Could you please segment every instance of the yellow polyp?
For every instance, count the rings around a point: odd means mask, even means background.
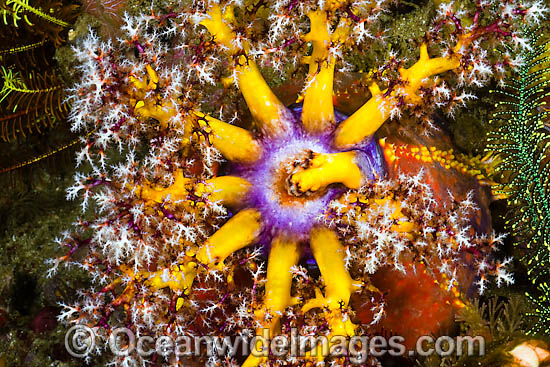
[[[135,89],[132,94],[132,97],[130,103],[134,105],[134,112],[144,118],[155,118],[164,127],[168,126],[170,119],[177,114],[177,107],[171,102],[164,102],[151,98],[145,98],[147,91],[156,89],[159,81],[157,74],[149,65],[146,66],[149,77],[149,82],[142,81],[134,77],[130,77],[130,81],[134,85]]]
[[[374,199],[375,205],[382,206],[388,205],[392,208],[392,213],[390,217],[393,220],[397,220],[399,223],[392,225],[391,229],[396,232],[407,233],[414,231],[416,227],[413,222],[408,222],[406,217],[403,216],[401,203],[390,198],[386,198],[382,199]]]
[[[263,329],[269,329],[269,338],[274,335],[283,311],[289,306],[295,304],[295,299],[291,296],[292,274],[290,268],[298,263],[299,257],[299,252],[298,243],[293,239],[282,237],[277,237],[273,242],[270,251],[267,268],[267,282],[265,288],[265,295],[262,307],[255,312],[255,316],[258,321],[262,325],[261,329],[256,331],[257,335],[263,335]],[[267,358],[259,353],[251,353],[242,366],[245,367],[254,367],[266,362]],[[260,352],[258,343],[255,347],[257,352]],[[265,320],[267,312],[270,316],[269,320]]]
[[[144,101],[141,100],[139,101],[135,104],[134,109],[137,110],[141,109],[145,107],[145,105]]]
[[[162,101],[158,95],[154,96],[148,96],[147,93],[152,90],[156,90],[159,83],[159,78],[156,72],[150,65],[146,65],[147,77],[142,80],[130,75],[130,83],[133,87],[130,91],[130,104],[134,106],[134,112],[143,119],[147,119],[151,118],[157,120],[162,128],[166,128],[170,127],[172,121],[174,121],[173,125],[177,128],[182,128],[185,137],[191,136],[193,123],[191,118],[195,115],[178,116],[179,113],[176,105],[172,100]],[[182,146],[189,143],[189,139],[181,139]]]
[[[361,288],[362,284],[353,280],[346,268],[344,259],[345,251],[336,234],[328,228],[320,227],[312,230],[310,238],[310,242],[312,251],[322,276],[325,287],[324,306],[332,310],[347,307],[351,294],[355,291]],[[307,308],[307,303],[304,307],[304,311],[308,311],[311,307]]]
[[[157,103],[156,101],[148,100],[140,100],[136,102],[134,107],[134,111],[142,117],[147,118],[153,118],[158,121],[162,127],[168,126],[171,118],[177,114],[176,106],[172,105],[173,104]]]
[[[408,96],[414,96],[422,84],[422,80],[434,75],[456,68],[460,65],[460,57],[453,53],[452,55],[444,57],[429,58],[427,46],[424,42],[420,47],[420,57],[418,61],[408,69],[398,69],[402,79],[407,82],[405,89]]]
[[[316,298],[308,301],[302,308],[304,313],[314,308],[321,308],[325,309],[324,315],[330,330],[327,336],[329,340],[329,345],[333,336],[354,336],[356,327],[351,321],[343,312],[348,306],[351,294],[361,288],[362,284],[353,280],[346,268],[344,257],[345,251],[336,234],[328,228],[321,227],[312,229],[310,237],[310,241],[312,252],[321,273],[325,287],[323,296],[320,290],[316,289]],[[307,357],[314,357],[321,362],[326,356],[326,346],[321,345],[309,353]]]
[[[210,135],[211,142],[221,153],[225,158],[231,161],[245,163],[252,163],[256,161],[260,158],[262,150],[259,143],[252,137],[251,133],[244,129],[224,122],[199,112],[194,113],[201,118],[198,122],[211,128]]]
[[[334,122],[333,91],[333,80],[335,61],[334,57],[330,57],[329,53],[329,49],[331,45],[331,38],[328,31],[327,14],[323,11],[318,10],[309,12],[308,16],[310,20],[310,32],[304,36],[304,41],[313,43],[313,53],[306,60],[309,65],[308,86],[305,92],[302,113],[302,122],[306,130],[313,133],[318,133],[324,131]]]
[[[156,89],[159,81],[158,75],[154,69],[149,65],[146,65],[146,70],[149,77],[149,79],[148,88],[152,90]]]
[[[338,148],[343,149],[351,147],[359,143],[364,139],[373,135],[387,119],[390,116],[389,111],[392,104],[396,103],[390,96],[384,97],[382,92],[376,83],[372,83],[369,89],[371,92],[371,98],[353,114],[341,123],[336,131],[334,145]]]
[[[166,188],[154,186],[148,183],[135,187],[137,196],[144,200],[152,201],[160,203],[169,195],[172,201],[184,200],[187,196],[188,193],[187,188],[191,181],[191,179],[185,178],[182,170],[176,170],[174,173],[174,180],[173,184]]]
[[[142,276],[147,279],[145,283],[148,286],[155,289],[169,288],[175,292],[181,291],[185,294],[189,294],[193,281],[196,275],[197,264],[194,262],[190,262],[184,265],[173,265],[170,269],[165,269],[150,273],[142,273]]]
[[[235,81],[233,77],[231,76],[227,77],[222,77],[221,80],[222,83],[225,88],[229,88],[230,86],[234,84]]]
[[[138,78],[132,75],[129,78],[130,83],[133,88],[133,95],[139,99],[143,98],[149,90],[154,90],[157,88],[159,81],[158,75],[154,69],[148,64],[146,68],[147,77]]]
[[[195,186],[195,194],[200,197],[204,193],[209,193],[209,201],[220,201],[225,205],[232,207],[236,207],[242,205],[251,186],[251,185],[246,179],[234,176],[220,176],[206,181],[206,183],[200,183]]]
[[[190,136],[192,129],[192,122],[189,116],[185,116],[183,121],[173,119],[178,115],[178,111],[177,107],[173,101],[162,101],[159,96],[147,96],[147,93],[152,90],[156,90],[159,83],[159,78],[156,72],[150,65],[146,65],[147,77],[142,80],[130,75],[130,82],[133,87],[130,93],[130,104],[134,106],[134,112],[142,118],[147,119],[151,118],[157,120],[163,128],[168,128],[172,120],[176,121],[176,127],[183,128],[185,136]],[[189,139],[181,139],[182,145],[188,144]]]
[[[359,143],[365,139],[373,135],[378,129],[389,117],[391,108],[396,108],[398,101],[394,93],[386,96],[382,95],[388,90],[380,91],[378,85],[374,84],[370,89],[372,96],[367,102],[341,124],[336,132],[334,143],[337,148],[349,148]],[[460,56],[456,54],[465,43],[469,42],[469,34],[460,39],[450,55],[443,57],[430,58],[427,50],[427,46],[424,42],[420,48],[420,55],[419,60],[408,69],[401,68],[399,71],[401,78],[405,83],[403,88],[405,92],[403,96],[410,102],[418,104],[423,102],[416,93],[425,79],[437,74],[456,68],[460,66]]]
[[[242,47],[238,48],[234,42],[235,36],[231,28],[225,23],[221,9],[219,5],[214,5],[209,13],[210,18],[204,20],[200,23],[205,26],[214,37],[215,42],[223,45],[228,48],[230,54],[235,55],[242,53],[238,58],[238,63],[235,67],[237,82],[243,96],[255,121],[259,123],[264,133],[272,136],[284,133],[286,124],[290,118],[289,112],[286,107],[282,104],[269,87],[262,76],[255,62],[250,58],[246,56],[249,46],[246,41],[241,42]]]
[[[221,44],[229,49],[233,53],[240,50],[235,47],[233,42],[234,34],[232,30],[224,21],[224,15],[221,8],[218,4],[214,4],[208,14],[210,18],[207,18],[201,21],[200,24],[206,27],[210,33],[214,38],[215,42]]]
[[[179,297],[176,302],[176,311],[179,311],[184,304],[184,299],[180,297]]]
[[[222,268],[224,259],[232,253],[251,244],[256,240],[261,228],[260,213],[253,209],[247,209],[239,212],[229,220],[202,245],[196,255],[197,260],[204,264],[213,265]]]
[[[147,87],[147,82],[139,79],[134,76],[129,76],[129,80],[130,82],[136,90],[142,92],[142,91],[146,91]]]
[[[301,192],[312,191],[316,191],[324,187],[334,183],[341,183],[352,189],[358,189],[362,183],[362,176],[361,171],[355,162],[355,152],[341,152],[339,153],[328,153],[318,154],[311,160],[309,168],[292,175],[291,182],[297,185]]]
[[[263,132],[268,135],[274,136],[283,134],[290,117],[289,112],[286,107],[275,95],[265,81],[254,61],[249,58],[246,62],[236,67],[238,86],[255,121],[259,123]]]

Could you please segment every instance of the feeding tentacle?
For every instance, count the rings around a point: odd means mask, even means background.
[[[292,266],[296,265],[299,259],[299,251],[298,244],[295,240],[280,236],[273,241],[268,260],[267,275],[267,282],[265,288],[265,296],[263,305],[259,310],[255,311],[255,316],[262,328],[257,331],[257,335],[262,335],[262,329],[268,329],[270,339],[274,334],[283,311],[288,307],[296,303],[296,299],[291,296],[292,274],[290,270]],[[263,363],[267,360],[267,353],[263,352],[261,343],[254,345],[254,350],[247,358],[242,367],[252,367],[257,366]]]
[[[371,137],[390,116],[392,108],[397,108],[401,98],[395,91],[381,90],[377,84],[373,82],[370,86],[371,98],[361,107],[341,124],[338,128],[335,135],[334,144],[337,148],[346,149],[357,145],[367,138]],[[414,103],[421,102],[416,94],[425,79],[437,74],[460,67],[460,57],[458,53],[465,44],[471,41],[471,35],[467,34],[459,41],[450,54],[442,57],[429,58],[427,46],[424,42],[420,48],[420,56],[418,61],[408,69],[400,68],[399,72],[404,85],[400,94],[407,100]]]
[[[195,186],[195,194],[200,197],[204,193],[209,193],[209,201],[219,201],[224,205],[231,207],[239,207],[245,202],[247,193],[249,192],[251,185],[246,179],[235,176],[220,176],[205,181],[205,183],[200,183]]]
[[[309,71],[307,87],[304,97],[302,116],[302,121],[306,130],[313,133],[319,133],[327,130],[335,120],[333,102],[333,81],[336,58],[330,51],[332,42],[339,42],[344,39],[348,31],[347,20],[343,18],[334,33],[330,35],[328,30],[327,13],[323,11],[318,10],[307,13],[310,20],[310,32],[304,36],[304,40],[313,44],[313,51],[311,55],[304,58],[309,65]]]
[[[200,24],[206,27],[212,35],[216,42],[226,47],[232,55],[237,56],[237,63],[235,69],[238,85],[244,98],[255,121],[259,123],[263,131],[268,135],[277,135],[283,133],[287,125],[291,119],[290,113],[286,107],[275,95],[265,81],[260,72],[256,64],[252,59],[248,57],[249,44],[245,41],[242,42],[242,47],[235,42],[235,34],[223,19],[232,19],[232,9],[229,5],[223,14],[219,5],[214,5],[209,13],[210,18],[202,20]]]
[[[199,124],[206,128],[209,137],[214,147],[218,149],[223,156],[230,161],[242,163],[252,163],[260,158],[262,150],[259,143],[253,138],[250,132],[244,129],[224,122],[200,112],[194,112],[199,118]]]
[[[316,292],[316,298],[308,301],[301,309],[306,312],[314,308],[325,308],[325,317],[330,329],[328,340],[330,341],[332,336],[354,336],[356,327],[345,313],[346,308],[348,307],[351,294],[362,287],[362,283],[354,281],[347,270],[345,264],[344,256],[345,252],[336,234],[328,228],[320,227],[312,229],[310,240],[310,245],[315,259],[319,268],[325,286],[324,295],[318,289]],[[318,345],[314,352],[316,357],[321,360],[328,354],[326,348],[331,346],[326,346]],[[324,347],[324,351],[319,349]]]
[[[183,200],[187,197],[189,190],[189,186],[192,180],[183,176],[183,170],[176,170],[173,175],[174,179],[173,183],[169,186],[165,188],[157,186],[147,182],[142,185],[135,185],[135,191],[138,197],[144,200],[160,203],[168,196],[174,201]]]
[[[293,174],[290,179],[290,183],[296,187],[294,191],[303,193],[307,191],[316,191],[329,185],[335,183],[341,183],[350,188],[357,189],[361,186],[363,179],[362,171],[357,163],[357,152],[349,151],[351,152],[329,153],[325,153],[315,154],[313,159],[309,163],[309,168],[299,171]]]
[[[241,205],[244,201],[251,185],[246,179],[234,176],[222,176],[213,178],[193,185],[192,180],[183,176],[182,170],[177,170],[174,175],[174,182],[170,186],[165,188],[156,186],[149,183],[134,186],[136,194],[141,199],[160,203],[169,196],[174,201],[186,200],[190,192],[200,197],[205,193],[209,194],[208,199],[212,202],[219,202],[230,207],[236,207]]]
[[[223,261],[231,254],[236,251],[254,243],[257,239],[261,230],[261,221],[260,214],[257,210],[251,209],[247,209],[239,212],[230,219],[207,240],[199,249],[196,255],[197,260],[203,264],[212,265],[219,268],[223,268]]]

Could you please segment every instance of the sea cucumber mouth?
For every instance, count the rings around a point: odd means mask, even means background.
[[[310,167],[312,158],[317,154],[310,150],[305,150],[294,157],[291,157],[278,168],[274,175],[274,187],[278,192],[281,204],[282,205],[288,204],[291,205],[294,203],[299,204],[315,196],[318,196],[326,190],[322,189],[313,191],[310,190],[302,191],[297,184],[292,181],[292,176]]]
[[[258,163],[244,170],[241,175],[247,179],[253,185],[249,194],[249,206],[256,208],[260,211],[266,228],[270,228],[273,233],[307,234],[313,225],[317,223],[328,203],[341,190],[336,187],[324,188],[313,192],[309,191],[301,192],[290,180],[293,174],[306,168],[310,159],[316,153],[331,153],[335,151],[317,137],[310,137],[299,132],[293,136],[264,142],[264,155]]]
[[[311,228],[323,220],[325,211],[330,201],[343,192],[347,188],[341,184],[334,184],[314,190],[302,190],[292,179],[293,175],[309,168],[312,160],[316,155],[326,153],[338,153],[343,151],[334,148],[332,142],[332,131],[328,131],[323,134],[310,134],[303,129],[300,120],[302,105],[294,105],[289,108],[294,116],[294,120],[284,136],[272,137],[265,137],[261,141],[263,152],[262,157],[252,164],[236,166],[232,173],[248,180],[251,184],[251,188],[248,194],[247,206],[257,209],[261,214],[265,229],[269,231],[271,235],[286,234],[305,239],[309,234]],[[381,152],[374,139],[371,139],[362,146],[357,148],[358,164],[361,168],[365,180],[370,180],[384,174],[384,165]],[[336,123],[340,123],[347,116],[335,110]]]

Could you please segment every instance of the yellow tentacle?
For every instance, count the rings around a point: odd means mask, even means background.
[[[234,176],[222,176],[207,180],[204,184],[200,183],[195,186],[195,195],[200,196],[205,192],[209,194],[209,201],[220,201],[225,205],[232,207],[237,207],[242,205],[251,186],[251,185],[246,179]]]
[[[329,57],[329,49],[331,42],[330,36],[328,31],[327,16],[326,12],[319,11],[311,11],[308,15],[311,24],[310,31],[303,40],[312,42],[313,46],[313,50],[312,55],[308,58],[309,64],[308,86],[305,92],[302,115],[302,121],[307,131],[312,132],[320,132],[325,130],[330,124],[334,122],[334,111],[332,98],[333,88],[333,78],[335,62],[334,57]]]
[[[253,209],[247,209],[239,212],[229,220],[202,245],[196,255],[197,260],[205,264],[213,264],[219,268],[223,268],[223,262],[230,254],[251,244],[256,240],[261,230],[260,213]]]
[[[275,95],[265,81],[254,61],[246,55],[250,46],[244,40],[240,44],[236,42],[236,38],[234,33],[224,20],[224,16],[219,5],[214,5],[209,13],[209,17],[200,23],[207,28],[214,38],[216,42],[226,47],[231,55],[238,55],[238,62],[235,68],[236,80],[252,115],[255,121],[259,123],[263,131],[269,135],[277,135],[283,133],[290,119],[289,111]]]
[[[268,329],[270,339],[274,335],[283,311],[289,306],[293,305],[295,301],[291,296],[292,275],[290,269],[294,265],[298,262],[299,256],[298,242],[288,238],[278,237],[273,241],[268,261],[267,276],[267,282],[265,288],[265,296],[263,306],[255,312],[256,318],[262,326],[255,334],[262,335],[267,334],[263,331]],[[254,350],[244,363],[242,367],[254,367],[264,363],[267,359],[267,351],[262,350],[262,343],[258,343],[254,346]]]
[[[200,118],[199,123],[206,125],[209,130],[211,142],[221,153],[227,159],[231,161],[245,163],[252,163],[259,159],[262,151],[259,143],[252,137],[251,133],[244,129],[224,122],[199,112],[194,113]]]
[[[344,259],[345,251],[337,236],[332,230],[322,227],[312,229],[310,240],[311,248],[320,271],[325,285],[325,305],[331,309],[342,308],[342,301],[345,308],[348,305],[351,294],[362,287],[361,283],[353,280],[346,268]],[[305,310],[308,307],[304,306]]]
[[[330,35],[328,29],[327,13],[319,10],[307,13],[310,20],[310,32],[303,37],[305,41],[312,42],[313,46],[313,53],[305,59],[309,64],[309,72],[307,86],[304,97],[302,116],[302,121],[306,130],[313,133],[317,133],[325,131],[334,121],[333,92],[333,81],[336,58],[330,54],[330,48],[332,43],[341,43],[349,32],[349,28],[347,19],[342,19],[334,33]]]
[[[181,292],[184,294],[189,294],[193,282],[196,275],[197,264],[191,260],[189,263],[178,265],[174,265],[169,268],[150,273],[146,272],[142,272],[140,273],[142,277],[147,279],[145,283],[146,285],[155,289],[169,288],[175,292]]]
[[[169,196],[172,201],[185,200],[188,194],[189,184],[191,183],[191,179],[183,177],[183,170],[176,170],[173,175],[174,179],[173,184],[165,188],[156,186],[149,183],[148,182],[142,185],[135,186],[135,190],[138,197],[142,199],[159,203],[163,202],[163,200]]]
[[[345,266],[344,253],[344,249],[335,233],[329,229],[320,227],[312,229],[310,240],[312,251],[322,276],[325,287],[324,296],[318,289],[316,292],[316,298],[307,302],[302,308],[305,313],[313,308],[325,308],[325,318],[329,326],[330,330],[328,337],[329,345],[319,345],[309,353],[309,357],[314,357],[321,362],[327,355],[327,352],[332,344],[331,340],[335,337],[346,337],[355,335],[355,331],[356,327],[344,312],[348,306],[351,294],[362,287],[362,284],[353,280],[350,275]]]
[[[174,175],[174,180],[173,184],[166,188],[160,187],[147,183],[133,187],[129,185],[129,190],[134,188],[138,197],[144,200],[160,203],[169,196],[172,201],[186,200],[191,189],[196,196],[201,196],[205,193],[209,194],[208,199],[213,202],[221,201],[222,204],[232,207],[240,206],[244,201],[251,185],[246,179],[234,176],[223,176],[217,177],[207,180],[203,183],[198,183],[192,186],[192,180],[183,176],[182,170],[177,170]]]
[[[337,129],[334,142],[335,146],[341,149],[348,148],[358,144],[375,133],[384,122],[389,118],[391,109],[396,107],[399,101],[399,96],[394,92],[386,94],[387,90],[381,91],[376,83],[372,83],[370,87],[371,97],[365,104],[343,122]],[[437,74],[460,67],[460,57],[457,53],[465,44],[469,42],[469,35],[465,35],[457,44],[454,49],[449,55],[442,57],[430,58],[427,51],[427,44],[422,44],[420,48],[420,56],[418,61],[408,69],[401,68],[399,71],[401,78],[405,84],[400,94],[406,99],[412,102],[419,103],[419,98],[416,94],[425,79]]]
[[[293,174],[290,180],[292,184],[296,185],[299,192],[315,191],[334,183],[342,183],[348,187],[354,189],[359,188],[362,183],[362,173],[355,161],[356,156],[356,152],[342,152],[340,153],[326,153],[318,154],[311,160],[309,168]]]

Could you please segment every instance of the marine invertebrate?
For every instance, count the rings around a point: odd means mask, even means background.
[[[3,87],[0,91],[0,102],[6,101],[5,108],[10,114],[6,116],[2,116],[2,132],[1,136],[4,141],[15,140],[19,134],[26,138],[26,133],[41,132],[41,124],[44,127],[52,127],[56,120],[63,120],[68,112],[68,105],[62,101],[63,95],[63,84],[56,81],[56,76],[46,72],[43,74],[36,74],[32,72],[24,78],[18,74],[14,74],[13,70],[2,67]]]
[[[66,143],[76,137],[68,135],[68,124],[66,119],[69,109],[65,93],[65,86],[58,73],[54,59],[56,48],[62,45],[65,34],[70,24],[76,17],[75,10],[77,6],[73,4],[52,3],[44,4],[40,2],[30,5],[25,1],[8,1],[0,4],[4,21],[1,39],[4,45],[0,51],[2,86],[0,93],[0,118],[2,146],[2,165],[0,173],[13,172],[24,167],[28,168],[38,162],[42,162],[76,144],[78,140]],[[13,23],[9,22],[11,16]]]
[[[550,327],[550,302],[549,304],[550,288],[547,282],[543,281],[538,284],[538,291],[539,291],[537,295],[527,294],[528,298],[534,304],[535,310],[527,316],[533,317],[537,319],[535,323],[530,331],[532,333],[546,335],[549,333]]]
[[[548,358],[547,346],[542,335],[538,338],[526,337],[526,328],[528,324],[525,315],[525,304],[523,296],[517,295],[508,299],[501,297],[490,297],[483,301],[475,299],[468,305],[460,310],[456,319],[460,323],[463,334],[474,336],[483,336],[485,341],[485,354],[477,358],[452,355],[444,356],[433,355],[417,365],[425,367],[445,365],[452,366],[473,366],[477,365],[490,366],[512,366],[543,365]]]
[[[535,279],[546,276],[550,251],[546,219],[549,214],[549,198],[546,172],[549,166],[546,158],[548,138],[544,121],[549,112],[539,108],[548,94],[544,92],[550,82],[548,78],[549,68],[538,68],[548,60],[547,42],[539,42],[541,35],[528,30],[528,35],[531,49],[524,51],[524,63],[519,67],[518,78],[506,83],[506,90],[496,92],[506,99],[496,104],[505,108],[495,112],[493,122],[498,126],[489,137],[488,148],[498,153],[503,157],[502,162],[495,167],[496,173],[502,175],[504,183],[497,188],[508,197],[508,204],[513,208],[508,219],[508,224],[512,233],[525,239],[528,250],[526,257],[530,275]]]
[[[245,34],[261,27],[239,28],[247,15],[259,22],[260,17],[246,6],[201,2],[171,13],[126,17],[123,40],[102,42],[92,33],[74,53],[81,63],[81,82],[73,88],[72,129],[89,131],[84,148],[77,155],[78,163],[90,169],[77,175],[67,197],[81,196],[83,209],[94,205],[97,217],[79,222],[76,234],[66,234],[60,242],[68,251],[53,262],[52,273],[61,262],[86,269],[101,287],[83,292],[80,304],[66,305],[61,317],[108,332],[118,315],[114,311],[123,308],[125,321],[140,333],[181,335],[213,332],[240,335],[251,329],[286,333],[295,324],[303,333],[350,337],[359,329],[352,320],[351,295],[359,291],[372,311],[371,325],[384,316],[382,293],[370,283],[370,275],[384,265],[406,273],[408,265],[420,262],[449,289],[456,288],[461,271],[458,259],[467,258],[476,267],[478,288],[483,291],[489,276],[495,276],[498,286],[514,281],[506,269],[509,259],[493,262],[487,258],[503,239],[496,235],[476,235],[470,219],[477,209],[472,195],[460,202],[451,195],[434,195],[424,171],[387,177],[381,151],[373,136],[383,123],[408,111],[429,126],[431,101],[451,110],[472,96],[459,91],[462,85],[480,85],[512,63],[509,55],[495,61],[488,45],[524,40],[514,28],[525,19],[538,20],[539,2],[530,7],[515,3],[476,3],[471,26],[463,26],[452,4],[442,4],[414,63],[407,65],[392,54],[388,63],[375,74],[379,81],[370,83],[370,98],[354,113],[347,117],[333,108],[334,72],[350,42],[365,42],[381,25],[377,21],[387,2],[288,2],[258,3],[273,12],[265,40]],[[287,54],[298,60],[294,52],[310,43],[312,53],[304,59],[308,70],[301,104],[285,106],[266,83],[253,56],[269,60],[273,68],[285,74],[280,59]],[[256,127],[252,131],[204,113],[200,102],[208,106],[208,97],[198,87],[231,79],[240,89]],[[243,364],[249,366],[263,364],[270,356],[258,344]],[[312,345],[304,358],[322,360],[327,356]],[[299,263],[302,257],[321,273],[316,277]],[[444,46],[441,56],[429,56],[431,47]],[[308,32],[302,33],[299,18],[307,19]],[[123,154],[122,160],[114,162],[113,148]],[[434,76],[451,71],[457,79]],[[73,258],[85,248],[87,254],[77,262]],[[128,363],[134,356],[123,356],[117,363]],[[268,252],[267,264],[260,259],[262,251]],[[182,362],[177,355],[169,362]],[[208,362],[217,363],[215,355]]]
[[[516,244],[526,250],[522,260],[526,262],[529,277],[539,288],[538,296],[527,294],[536,310],[529,315],[538,318],[530,333],[547,333],[550,323],[548,312],[549,308],[547,303],[548,289],[546,282],[549,273],[550,245],[547,219],[550,212],[547,174],[549,165],[547,157],[549,141],[549,136],[545,120],[550,112],[543,108],[549,94],[547,90],[550,83],[548,41],[541,42],[542,35],[530,30],[526,32],[529,38],[530,49],[523,51],[524,61],[518,70],[517,78],[505,84],[505,89],[497,92],[504,99],[497,103],[498,110],[494,114],[494,123],[498,126],[489,136],[489,147],[502,157],[502,162],[496,165],[496,172],[500,174],[502,183],[495,186],[500,192],[506,195],[508,204],[511,208],[506,223],[511,231],[521,242]]]
[[[64,40],[64,33],[68,32],[68,28],[75,17],[75,11],[79,6],[75,4],[63,4],[63,2],[45,1],[36,2],[31,5],[27,0],[5,0],[0,3],[0,11],[5,25],[11,23],[15,27],[24,27],[27,31],[38,35],[45,39],[49,39],[57,48]]]

